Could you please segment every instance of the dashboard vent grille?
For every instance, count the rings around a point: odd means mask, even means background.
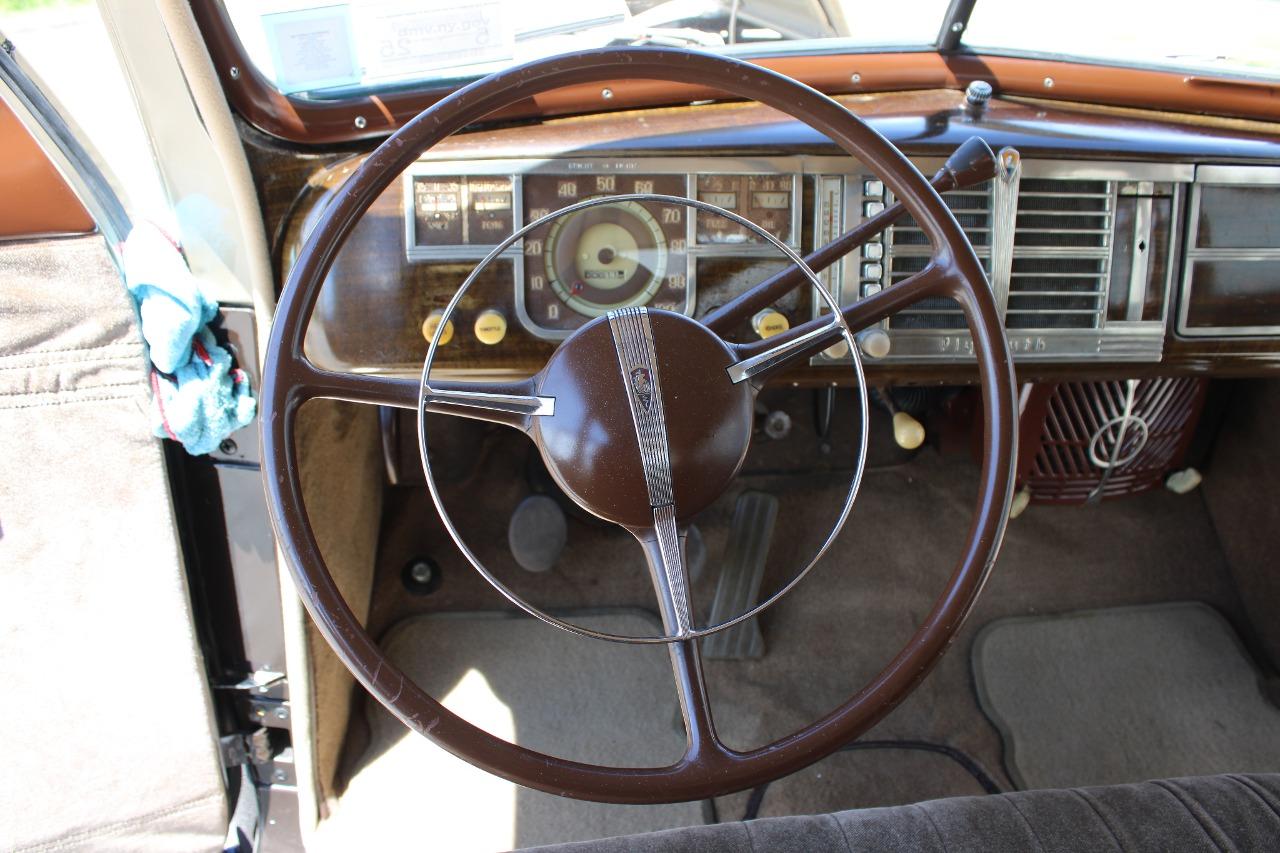
[[[1012,330],[1087,330],[1100,328],[1106,311],[1111,247],[1112,220],[1116,187],[1111,181],[1049,178],[1024,178],[1020,181],[1005,325]],[[990,185],[976,190],[948,194],[944,197],[969,237],[989,274],[992,236],[992,190]],[[929,244],[923,232],[909,216],[888,231],[886,285],[897,284],[924,268],[928,261]],[[901,330],[958,330],[966,327],[962,312],[952,299],[928,299],[890,318],[890,328]]]
[[[970,191],[950,193],[943,197],[968,236],[988,273],[992,229],[990,184]],[[929,261],[929,241],[912,217],[906,215],[885,237],[889,250],[888,285],[896,284],[922,270]],[[966,323],[958,304],[949,297],[924,300],[890,318],[890,329],[966,329]]]
[[[1106,306],[1114,189],[1110,181],[1037,178],[1022,178],[1019,193],[1006,323],[1010,330],[1099,329]]]

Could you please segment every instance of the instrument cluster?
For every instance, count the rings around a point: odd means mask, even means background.
[[[406,250],[409,261],[438,263],[481,259],[526,225],[545,220],[500,254],[512,277],[514,321],[537,339],[560,340],[590,320],[617,308],[646,305],[694,315],[699,273],[722,268],[727,259],[782,261],[782,254],[759,235],[731,219],[674,200],[693,199],[723,208],[756,224],[792,248],[799,248],[801,202],[799,173],[778,173],[744,161],[576,161],[457,163],[419,163],[405,177]],[[653,199],[624,199],[556,215],[558,211],[590,198],[652,194]]]

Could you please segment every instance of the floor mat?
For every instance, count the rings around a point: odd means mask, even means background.
[[[974,641],[972,665],[980,703],[1002,734],[1008,775],[1022,788],[1056,788],[1228,772],[1272,772],[1280,770],[1280,709],[1269,703],[1259,690],[1258,675],[1231,626],[1214,609],[1199,603],[1176,603],[1005,619],[989,624]]]
[[[666,647],[621,645],[576,637],[526,617],[503,614],[444,614],[408,618],[393,628],[381,644],[390,659],[425,690],[466,719],[499,736],[537,750],[580,761],[619,766],[660,766],[679,759],[684,742]],[[515,786],[452,757],[425,738],[414,735],[372,701],[368,702],[369,743],[332,817],[321,828],[325,849],[501,850],[557,842],[585,840],[703,823],[702,805],[622,806],[573,801]],[[661,627],[653,617],[637,610],[572,617],[581,625],[618,634],[650,634]]]

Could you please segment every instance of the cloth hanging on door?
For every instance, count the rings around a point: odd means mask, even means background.
[[[218,304],[203,293],[199,280],[192,273],[178,246],[153,224],[144,222],[134,227],[124,245],[123,256],[127,288],[137,303],[143,337],[147,344],[150,359],[156,435],[179,441],[192,456],[213,452],[227,436],[251,422],[257,408],[247,374],[233,364],[232,354],[219,344],[207,324],[217,316]]]

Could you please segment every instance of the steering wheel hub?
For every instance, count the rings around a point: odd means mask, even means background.
[[[733,353],[715,333],[681,314],[651,309],[614,311],[585,325],[559,347],[544,370],[537,394],[555,399],[555,415],[536,419],[531,433],[553,478],[580,506],[599,517],[634,529],[652,525],[656,497],[650,486],[655,442],[664,445],[676,519],[686,521],[721,495],[745,459],[752,431],[753,396],[749,383],[732,383],[725,369],[736,361]],[[618,322],[622,317],[636,318],[630,325]],[[634,335],[618,329],[649,331]]]

